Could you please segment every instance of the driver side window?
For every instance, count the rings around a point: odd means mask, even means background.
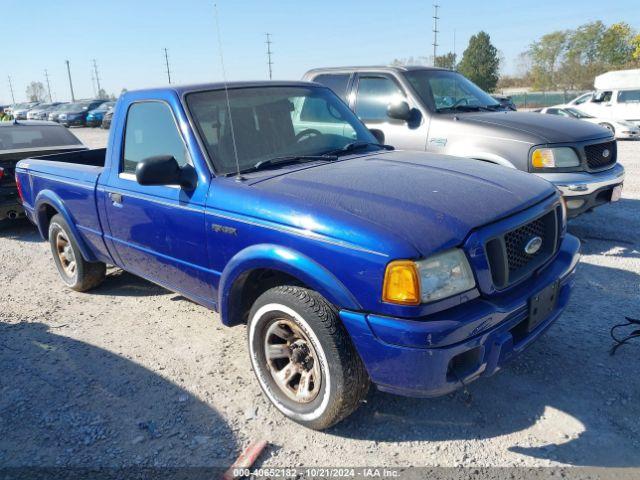
[[[384,122],[389,120],[387,113],[387,108],[389,104],[405,100],[405,95],[398,85],[391,78],[380,76],[360,76],[358,83],[358,89],[356,103],[355,112],[362,121]]]

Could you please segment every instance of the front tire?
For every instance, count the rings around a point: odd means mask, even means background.
[[[253,368],[262,390],[277,409],[292,420],[309,428],[320,430],[336,424],[356,410],[366,395],[369,387],[369,379],[363,364],[338,316],[336,309],[316,292],[296,286],[279,286],[266,291],[255,302],[249,315],[248,330],[249,351]]]
[[[57,214],[52,217],[49,227],[49,241],[56,266],[61,278],[68,287],[76,291],[83,292],[96,287],[104,280],[106,273],[106,264],[99,262],[89,262],[84,259],[76,241],[66,221],[62,215]]]

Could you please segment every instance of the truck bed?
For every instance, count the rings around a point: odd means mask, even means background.
[[[21,184],[24,200],[23,205],[28,216],[33,220],[42,213],[39,208],[39,197],[46,197],[50,203],[63,205],[69,216],[68,222],[77,226],[78,234],[87,244],[91,245],[91,250],[101,255],[106,252],[96,201],[96,185],[105,165],[106,149],[95,149],[28,158],[19,162],[16,168],[16,175]]]

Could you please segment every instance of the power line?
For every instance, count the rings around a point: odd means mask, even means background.
[[[97,96],[100,97],[102,88],[101,90],[100,79],[96,60],[94,58],[93,60],[93,65],[95,74],[95,78],[97,87]]]
[[[13,89],[11,76],[9,74],[8,78],[8,82],[11,94],[12,99],[12,103],[14,104],[16,103],[15,100],[14,91]]]
[[[48,92],[49,100],[49,102],[53,102],[51,93],[49,77],[47,69],[46,70],[45,68],[44,73],[46,80]]]
[[[168,57],[168,52],[167,48],[164,48],[165,63],[166,67],[166,71],[168,79],[168,83],[171,84],[171,75]]]
[[[72,102],[75,102],[75,98],[74,93],[72,81],[70,69],[70,64],[69,60],[65,60],[66,65],[68,74],[69,83],[71,95],[71,98]]]
[[[439,6],[436,2],[433,6],[434,6],[434,24],[433,31],[434,35],[433,46],[433,66],[436,66],[437,49],[438,45],[437,40],[437,35],[439,32],[437,27],[439,18],[438,15],[438,10]]]
[[[271,40],[271,34],[266,32],[267,57],[268,59],[268,68],[269,78],[271,81],[272,77],[272,65],[273,67],[272,56],[273,52],[271,50],[271,46],[273,42]]]

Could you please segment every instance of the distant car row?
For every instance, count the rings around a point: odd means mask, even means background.
[[[49,103],[31,102],[12,105],[4,110],[18,120],[47,120],[59,123],[67,127],[74,126],[82,126],[95,127],[102,126],[107,129],[110,122],[105,127],[103,124],[103,120],[106,113],[113,109],[116,101],[111,101],[97,99],[72,102],[73,103],[60,102],[53,102]]]

